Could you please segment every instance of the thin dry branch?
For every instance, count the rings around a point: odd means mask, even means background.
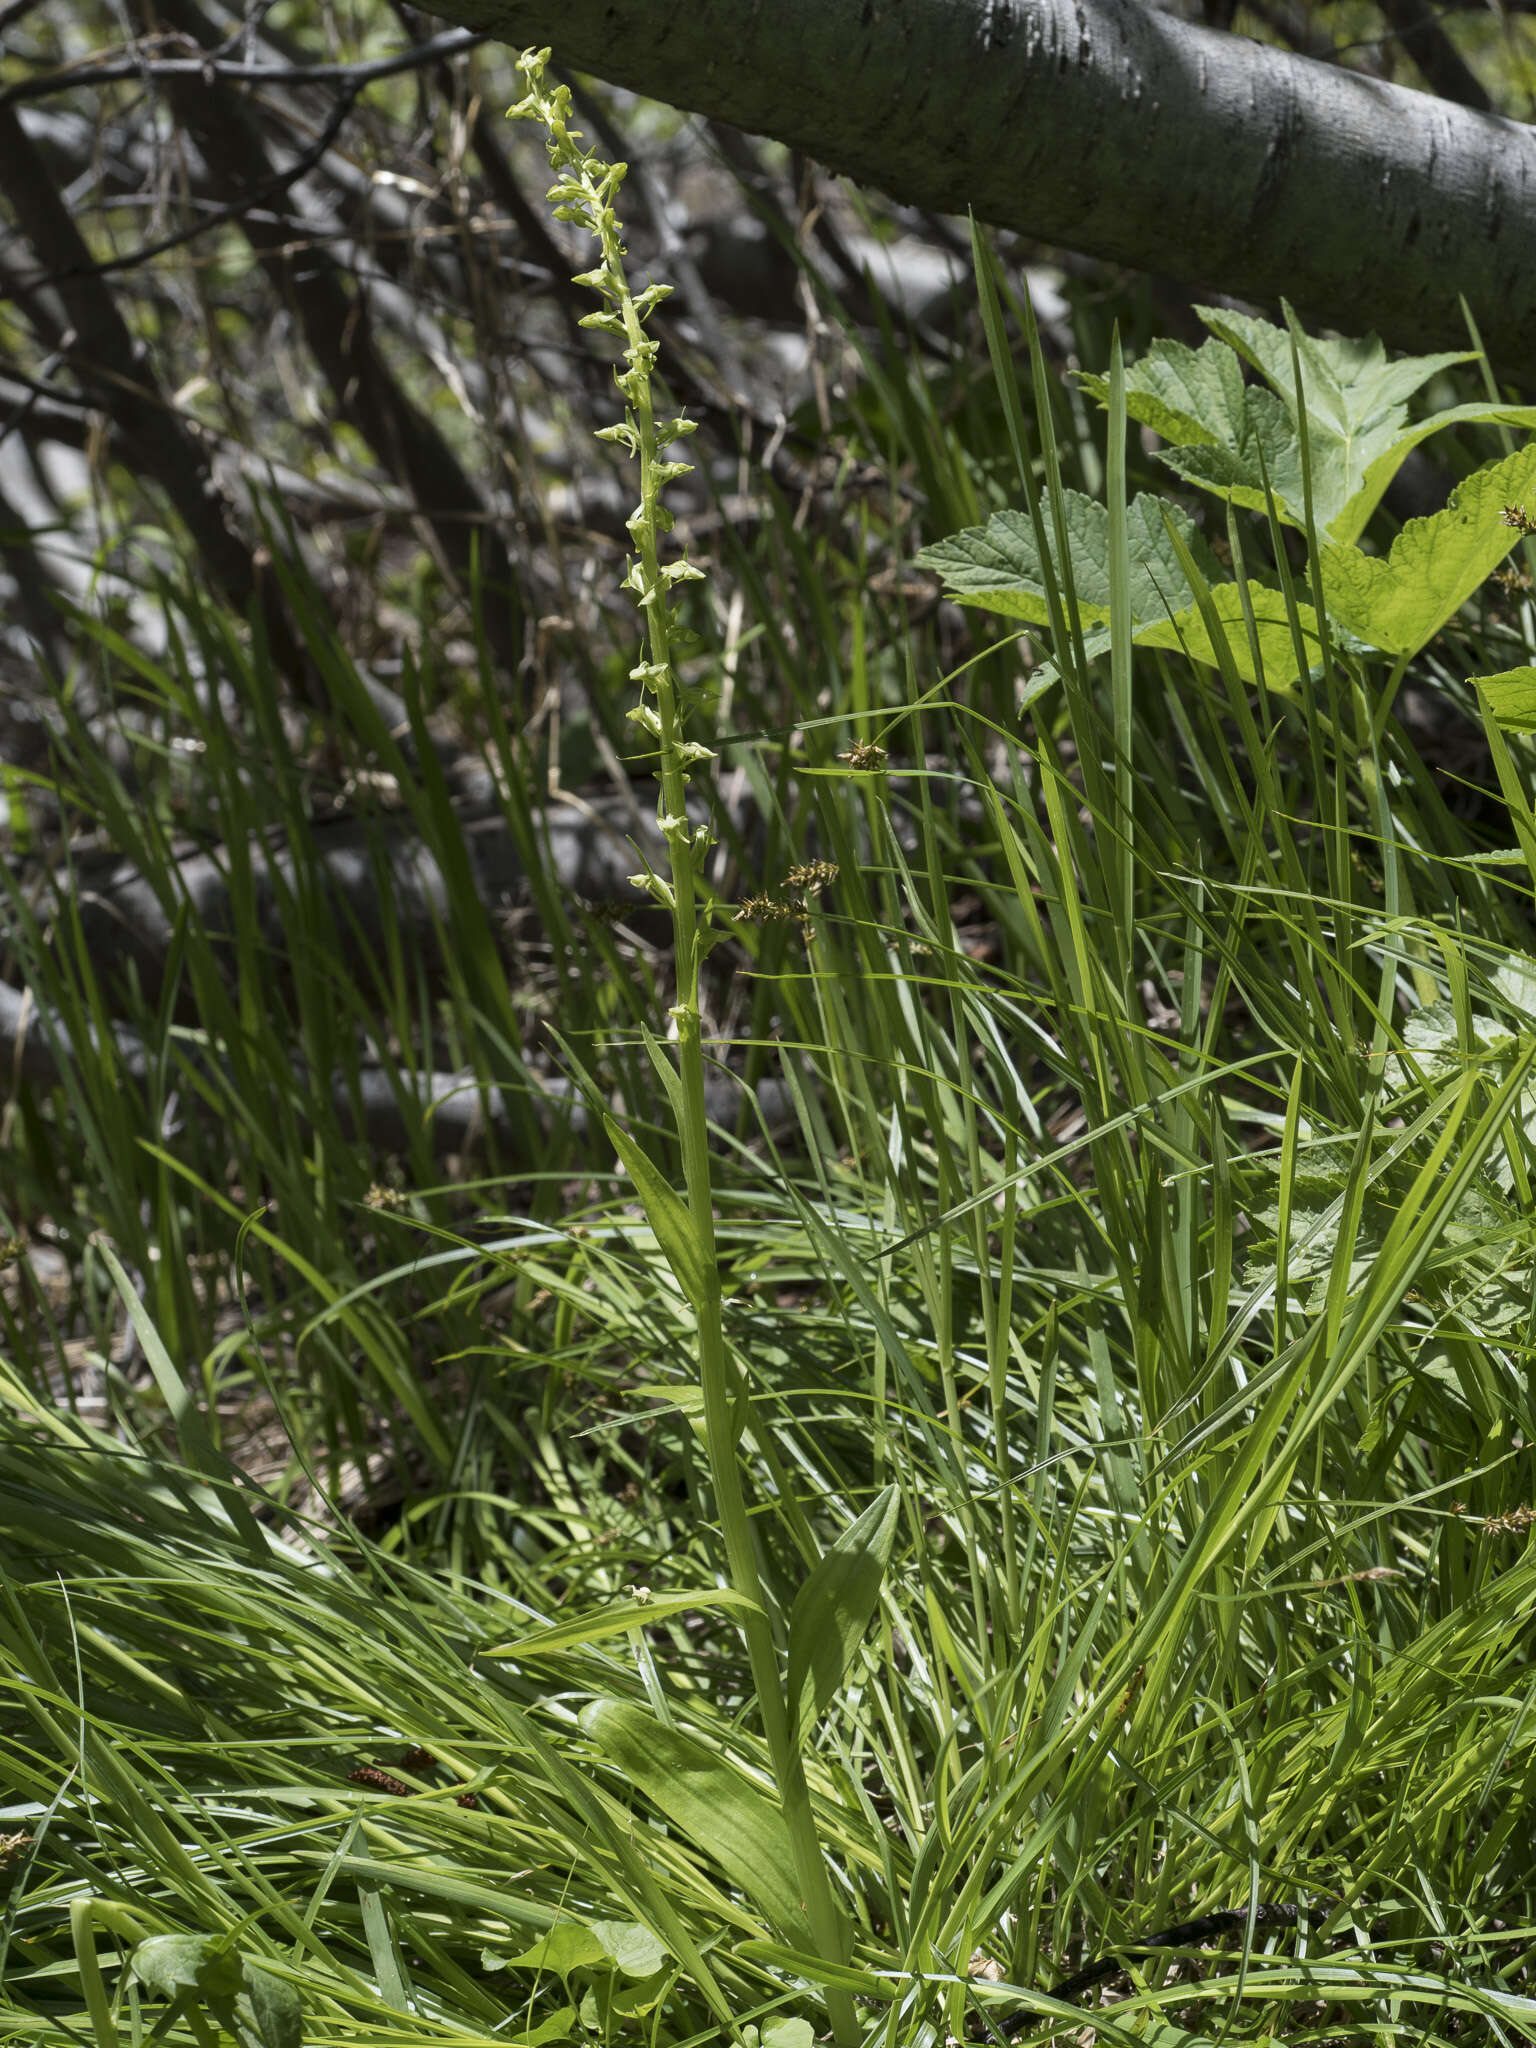
[[[293,65],[256,64],[222,58],[212,46],[205,57],[167,58],[148,56],[137,46],[123,57],[104,62],[94,60],[60,68],[14,83],[0,91],[0,107],[56,96],[61,93],[129,81],[141,83],[187,78],[261,85],[339,86],[349,103],[371,84],[461,55],[490,40],[485,34],[455,29],[386,58],[366,62]]]
[[[102,278],[94,273],[84,241],[13,107],[0,107],[0,186],[37,259],[48,272],[70,327],[57,343],[89,397],[113,417],[141,474],[159,484],[191,536],[214,582],[237,612],[261,615],[275,659],[301,687],[310,680],[310,668],[293,633],[276,583],[257,572],[255,551],[217,495],[202,454],[179,413],[160,388],[145,348],[135,341]]]
[[[167,88],[178,120],[194,138],[216,182],[240,195],[226,210],[245,236],[281,298],[294,311],[310,352],[326,379],[338,416],[355,430],[408,492],[432,533],[441,563],[464,591],[470,589],[478,545],[487,634],[507,673],[515,680],[522,663],[523,619],[510,557],[482,498],[433,422],[402,389],[372,338],[367,291],[358,283],[350,289],[327,250],[295,240],[286,222],[274,219],[255,203],[274,181],[262,136],[243,98],[222,83],[177,75]],[[193,0],[141,0],[141,18],[167,20],[192,42],[212,46],[217,33]]]

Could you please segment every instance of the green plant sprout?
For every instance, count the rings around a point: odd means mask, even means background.
[[[690,822],[687,801],[691,771],[715,757],[708,747],[685,736],[689,715],[699,709],[702,691],[681,681],[675,662],[692,644],[673,607],[672,591],[703,573],[685,560],[663,563],[660,542],[672,523],[661,492],[692,466],[664,459],[664,449],[696,428],[685,418],[656,419],[652,386],[659,345],[646,333],[646,319],[672,288],[655,283],[635,294],[626,275],[621,225],[612,203],[628,168],[583,148],[569,125],[570,89],[543,83],[549,50],[526,50],[518,61],[527,89],[508,117],[537,119],[546,130],[555,218],[583,227],[600,245],[600,262],[574,279],[600,293],[606,304],[581,322],[623,342],[623,364],[614,377],[625,404],[624,422],[600,430],[600,437],[623,447],[640,465],[640,502],[626,523],[635,551],[621,586],[632,592],[645,620],[647,655],[629,672],[642,697],[629,715],[658,745],[660,787],[658,824],[669,854],[669,876],[649,872],[635,878],[671,915],[677,995],[669,1013],[677,1067],[649,1034],[646,1045],[677,1121],[686,1188],[684,1201],[630,1134],[607,1117],[604,1121],[660,1245],[693,1311],[707,1456],[734,1591],[739,1596],[752,1677],[790,1848],[804,1924],[784,1929],[834,1965],[846,1958],[846,1933],[829,1882],[802,1760],[803,1717],[791,1712],[790,1691],[763,1597],[738,1453],[743,1411],[737,1372],[724,1336],[707,1123],[700,1004],[700,966],[717,937],[698,884],[712,836],[709,824]],[[827,2006],[838,2041],[857,2040],[860,2030],[848,1992],[828,1989]]]

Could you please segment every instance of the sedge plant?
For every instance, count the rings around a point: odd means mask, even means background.
[[[665,458],[668,447],[695,429],[682,417],[657,418],[653,383],[659,345],[646,331],[648,316],[671,290],[663,283],[632,289],[614,200],[628,168],[585,148],[569,124],[570,89],[545,83],[548,49],[525,51],[518,64],[528,90],[509,115],[542,122],[555,181],[549,193],[557,219],[582,227],[598,242],[599,262],[575,277],[605,301],[582,322],[622,342],[622,364],[614,378],[626,408],[623,421],[600,430],[601,437],[622,447],[639,466],[641,499],[626,523],[634,551],[623,582],[643,615],[646,650],[629,674],[641,697],[628,715],[656,745],[659,783],[658,825],[669,856],[669,871],[632,878],[670,914],[676,987],[669,1015],[672,1057],[649,1036],[646,1043],[675,1116],[686,1187],[682,1199],[630,1133],[605,1117],[606,1126],[692,1312],[708,1465],[734,1593],[738,1596],[753,1684],[811,1937],[822,1960],[835,1965],[845,1960],[846,1936],[827,1873],[778,1644],[765,1606],[740,1458],[742,1388],[726,1343],[716,1242],[702,1035],[701,968],[715,937],[701,867],[714,838],[709,825],[689,817],[690,775],[715,754],[687,730],[703,709],[704,690],[684,680],[677,665],[693,644],[673,602],[677,587],[703,574],[685,559],[662,561],[662,542],[672,523],[662,492],[692,466]],[[826,1997],[836,2039],[854,2041],[860,2031],[849,1994],[830,1988]]]

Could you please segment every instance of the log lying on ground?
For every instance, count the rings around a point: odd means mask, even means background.
[[[535,1122],[546,1136],[563,1126],[578,1140],[587,1134],[590,1112],[567,1079],[554,1074],[530,1079],[520,1107],[511,1088],[479,1088],[474,1074],[419,1070],[396,1081],[382,1065],[363,1063],[350,1083],[338,1075],[330,1084],[331,1101],[345,1133],[381,1155],[409,1152],[423,1133],[435,1158],[470,1152],[490,1134],[504,1147],[515,1147],[531,1106]],[[67,1025],[41,1008],[31,993],[0,982],[0,1071],[42,1092],[59,1082],[77,1052]],[[743,1128],[749,1137],[758,1129],[742,1080],[717,1069],[706,1076],[706,1104],[710,1119],[727,1129]],[[772,1131],[783,1132],[795,1123],[792,1094],[786,1082],[767,1075],[752,1090],[757,1112]],[[127,1080],[141,1082],[150,1069],[151,1055],[135,1031],[120,1023],[112,1026],[116,1055]],[[179,1099],[183,1115],[215,1115],[202,1094],[189,1092]],[[641,1106],[610,1103],[623,1114],[643,1114]],[[174,1137],[173,1130],[152,1134],[161,1140]]]
[[[169,911],[163,891],[129,861],[112,854],[77,859],[56,885],[73,891],[82,941],[104,986],[133,980],[152,1002],[159,995],[184,914],[216,940],[232,923],[226,855],[193,849],[177,863]],[[309,881],[328,897],[347,970],[356,975],[385,941],[380,862],[388,876],[393,929],[408,947],[434,948],[450,925],[449,878],[404,813],[384,818],[350,819],[315,828]],[[395,1077],[375,1056],[364,1056],[351,1081],[338,1075],[328,1090],[344,1129],[381,1152],[405,1152],[423,1130],[436,1156],[468,1150],[489,1132],[507,1146],[527,1127],[526,1105],[511,1085],[481,1090],[473,1074],[420,1069]],[[535,821],[551,885],[576,899],[619,902],[628,912],[647,916],[650,900],[629,882],[642,857],[662,863],[666,853],[653,819],[637,807],[608,801],[552,808]],[[0,982],[0,1075],[42,1092],[60,1080],[77,1053],[68,1025],[31,991]],[[463,820],[464,846],[480,901],[491,905],[514,896],[523,874],[507,824],[498,812]],[[297,879],[292,850],[251,848],[252,894],[261,938],[278,963],[287,951],[280,906]],[[528,1075],[525,1093],[544,1132],[565,1123],[578,1138],[587,1130],[587,1110],[559,1075]],[[706,1083],[711,1118],[735,1129],[743,1109],[743,1083],[718,1071]],[[110,1026],[121,1070],[136,1083],[149,1073],[151,1054],[134,1028],[117,1019]],[[794,1121],[789,1091],[777,1078],[766,1078],[755,1089],[757,1108],[774,1129]],[[184,1112],[197,1115],[202,1097],[183,1096]],[[744,1129],[756,1127],[749,1107]]]
[[[332,916],[340,965],[355,980],[385,956],[386,933],[431,956],[452,924],[451,880],[408,811],[313,822],[302,874],[291,845],[276,839],[270,846],[252,845],[246,852],[256,936],[278,970],[290,949],[282,908],[297,886],[319,892]],[[222,848],[188,848],[175,862],[168,888],[129,859],[110,851],[76,856],[54,880],[57,893],[72,895],[84,945],[104,982],[132,975],[150,1000],[157,1000],[182,915],[219,945],[234,938],[228,857]],[[650,900],[628,880],[646,860],[664,867],[667,849],[645,808],[604,801],[548,808],[534,822],[548,884],[574,902],[610,903],[643,915]],[[517,899],[525,878],[512,833],[500,809],[458,812],[464,855],[476,896],[492,913]]]

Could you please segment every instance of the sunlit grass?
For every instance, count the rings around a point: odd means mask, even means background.
[[[975,666],[946,672],[938,617],[913,625],[870,568],[993,503],[997,452],[969,438],[985,418],[1052,519],[1063,483],[1130,486],[1035,360],[1003,395],[963,364],[932,385],[891,349],[844,426],[857,453],[926,493],[911,536],[871,497],[859,557],[785,505],[721,559],[762,629],[740,656],[723,776],[740,769],[759,811],[728,885],[793,909],[743,926],[705,978],[706,1051],[739,1078],[715,1112],[718,1255],[763,1601],[781,1651],[807,1570],[889,1486],[900,1506],[874,1619],[806,1734],[808,1788],[849,1946],[839,1975],[794,1924],[704,1449],[688,1305],[595,1124],[550,1114],[551,1021],[676,1172],[641,1035],[668,996],[664,960],[569,901],[539,866],[534,761],[481,701],[542,928],[530,1021],[494,907],[466,896],[462,822],[327,645],[342,761],[395,779],[412,833],[451,884],[430,944],[392,914],[389,815],[374,818],[378,928],[354,932],[324,885],[324,842],[259,649],[186,593],[172,593],[181,656],[135,669],[82,623],[81,654],[117,676],[135,745],[163,761],[130,788],[77,724],[58,749],[66,813],[139,867],[177,929],[164,982],[124,993],[63,884],[50,904],[10,899],[14,956],[71,1045],[58,1089],[18,1098],[6,1224],[58,1227],[72,1291],[52,1305],[26,1275],[8,1295],[0,1464],[12,1888],[5,1926],[7,2024],[16,2040],[214,2039],[198,1996],[168,2010],[124,1965],[147,1936],[215,1936],[299,1993],[306,2041],[711,2040],[746,2024],[801,2048],[843,1990],[869,2042],[929,2044],[1030,2004],[1028,2041],[1075,2037],[1085,2016],[1042,1995],[1080,1959],[1211,1908],[1297,1905],[1299,1929],[1258,1929],[1192,1978],[1146,1956],[1093,2026],[1106,2041],[1521,2041],[1533,2033],[1531,1408],[1530,1017],[1509,967],[1534,950],[1526,871],[1480,858],[1516,844],[1496,802],[1461,816],[1395,711],[1372,750],[1342,713],[1381,681],[1350,658],[1291,696],[1255,697],[1234,673],[1124,646],[1090,667],[1061,615],[1056,688],[1031,698],[1018,644],[977,632]],[[423,1075],[452,1068],[488,1105],[457,1176],[431,1145]],[[171,840],[181,800],[227,864],[227,924],[212,928],[185,897]],[[354,1135],[364,1065],[385,1071],[407,1137],[391,1168]],[[358,1528],[334,1510],[346,1469],[386,1448],[397,1507]],[[103,1358],[110,1413],[71,1413],[50,1391],[80,1344]],[[1465,702],[1484,622],[1436,649],[1423,685]],[[239,1471],[249,1416],[273,1417],[293,1448],[258,1488]],[[703,1818],[648,1773],[686,1754],[712,1802]],[[838,869],[818,894],[785,879],[813,857]],[[277,846],[283,885],[262,897],[253,853]],[[1443,998],[1452,1021],[1433,1044],[1408,1027]],[[1530,743],[1508,739],[1505,772],[1529,791]],[[756,1077],[782,1082],[783,1116],[753,1110]],[[989,300],[995,367],[1021,345]],[[409,1784],[407,1799],[348,1776],[362,1765]],[[979,1948],[1010,1989],[967,1976]]]

